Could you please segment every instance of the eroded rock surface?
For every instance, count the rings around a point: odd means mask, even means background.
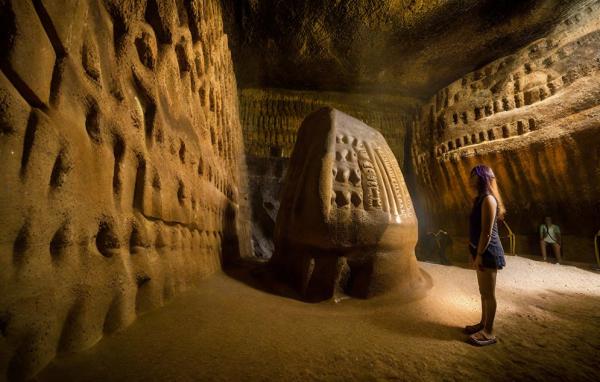
[[[240,94],[240,115],[247,155],[264,158],[271,157],[279,157],[290,158],[300,126],[306,116],[324,107],[329,106],[351,115],[382,133],[386,141],[402,168],[407,140],[407,134],[412,122],[412,117],[420,105],[420,101],[414,98],[379,94],[354,94],[334,92],[297,91],[278,89],[241,89]]]
[[[280,205],[279,196],[284,180],[285,173],[289,162],[289,158],[276,158],[272,157],[266,158],[247,156],[249,187],[249,196],[252,213],[252,238],[254,254],[257,258],[268,259],[272,256],[274,249],[273,237],[277,215]]]
[[[59,353],[78,351],[92,346],[106,334],[125,328],[140,314],[156,307],[202,278],[219,270],[224,256],[248,255],[251,251],[248,227],[249,215],[244,203],[246,185],[242,136],[238,116],[236,84],[218,1],[78,1],[14,0],[0,2],[1,37],[0,81],[0,289],[0,378],[19,379],[31,377]]]
[[[252,201],[253,227],[253,235],[256,253],[263,257],[270,257],[273,250],[273,229],[274,219],[270,220],[269,215],[276,215],[278,207],[278,194],[283,175],[295,144],[298,131],[303,120],[307,115],[328,105],[356,117],[370,126],[382,133],[401,167],[409,153],[405,148],[410,142],[408,135],[412,122],[412,117],[418,109],[419,101],[414,98],[376,94],[351,94],[335,92],[295,91],[280,89],[241,89],[240,94],[240,114],[250,181],[249,194]]]
[[[332,108],[324,108],[307,117],[301,126],[287,173],[275,229],[275,252],[271,261],[274,268],[292,282],[306,300],[330,299],[338,285],[351,295],[367,297],[395,289],[403,289],[408,293],[421,291],[427,284],[417,265],[414,250],[417,239],[417,219],[402,174],[392,153],[381,134],[358,120]]]
[[[538,253],[537,228],[545,216],[552,216],[561,227],[564,239],[564,257],[571,261],[594,262],[593,237],[600,224],[600,2],[590,1],[569,16],[549,34],[510,55],[498,59],[443,88],[423,107],[413,135],[412,158],[419,185],[417,200],[423,214],[430,216],[428,230],[446,229],[455,235],[464,235],[471,201],[466,193],[470,168],[480,162],[489,164],[495,171],[508,212],[506,220],[517,234],[517,253]]]
[[[350,1],[328,0],[243,0],[227,3],[225,25],[231,32],[236,73],[241,87],[267,87],[352,92],[378,92],[407,95],[428,98],[432,93],[468,72],[497,58],[511,53],[531,41],[542,37],[571,10],[588,0],[527,0],[511,1],[501,0],[358,0]]]
[[[233,31],[232,44],[241,91],[242,124],[248,153],[259,158],[288,157],[294,147],[296,129],[303,117],[320,106],[331,105],[354,116],[383,133],[407,178],[417,206],[423,232],[445,229],[457,237],[466,232],[466,214],[470,207],[464,178],[472,165],[485,161],[502,174],[509,210],[508,222],[517,235],[517,253],[539,253],[536,230],[543,215],[553,215],[556,222],[566,229],[565,255],[568,260],[594,262],[593,236],[600,225],[598,186],[597,114],[593,106],[598,104],[597,83],[597,0],[545,1],[323,1],[319,2],[262,0],[231,3],[226,6],[225,26]],[[453,251],[464,260],[464,246]],[[421,106],[410,107],[414,98],[422,99]],[[380,101],[391,95],[389,103]]]

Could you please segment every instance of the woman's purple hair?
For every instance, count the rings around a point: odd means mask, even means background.
[[[492,179],[495,179],[495,175],[490,167],[480,164],[474,167],[471,171],[470,176],[476,175],[478,179],[477,187],[478,187],[479,194],[483,194],[492,192],[491,187]]]
[[[499,210],[499,219],[503,219],[506,212],[504,205],[497,186],[496,177],[494,173],[491,168],[483,164],[479,164],[472,169],[470,175],[473,176],[477,176],[477,186],[479,195],[492,194],[496,199],[498,204]]]

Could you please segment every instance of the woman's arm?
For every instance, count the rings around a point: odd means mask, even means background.
[[[477,251],[477,255],[481,255],[486,249],[491,239],[492,230],[494,221],[496,216],[497,204],[495,198],[489,195],[484,198],[482,204],[481,231]]]

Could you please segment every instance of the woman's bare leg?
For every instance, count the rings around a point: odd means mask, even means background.
[[[483,295],[481,291],[482,291],[482,288],[481,271],[477,270],[477,277],[479,288],[481,300],[481,319],[480,324],[483,326],[481,327],[485,326],[486,318],[486,300]]]
[[[484,319],[484,327],[483,331],[486,336],[493,336],[493,326],[495,317],[496,307],[495,288],[497,271],[493,269],[486,269],[482,271],[478,270],[477,272],[479,287],[482,300],[482,304],[483,312],[482,316]]]
[[[560,251],[560,245],[556,243],[553,243],[552,246],[553,252],[559,264],[560,263],[562,262]]]

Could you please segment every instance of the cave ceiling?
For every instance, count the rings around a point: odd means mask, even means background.
[[[239,87],[273,87],[277,88],[399,94],[420,98],[426,98],[453,80],[499,57],[510,54],[520,47],[545,35],[551,28],[585,0],[561,1],[557,0],[365,0],[223,0],[225,11],[225,28],[229,36]]]

